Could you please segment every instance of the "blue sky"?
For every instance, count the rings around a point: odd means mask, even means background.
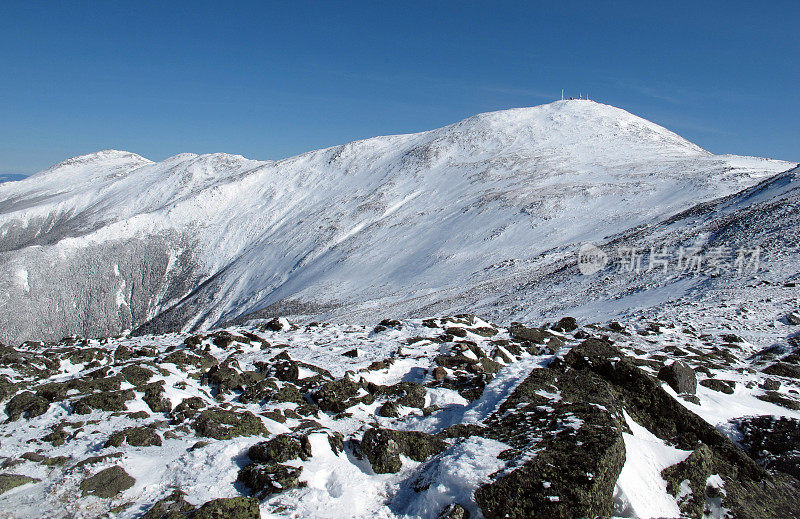
[[[562,87],[571,95],[589,91],[593,99],[618,106],[665,126],[715,153],[737,153],[800,161],[800,40],[797,36],[800,2],[500,2],[287,2],[14,2],[0,2],[0,173],[32,173],[68,157],[109,148],[130,150],[157,161],[180,152],[228,152],[258,159],[274,159],[371,136],[433,129],[483,111],[541,104],[558,98]]]

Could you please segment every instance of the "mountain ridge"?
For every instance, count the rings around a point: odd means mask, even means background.
[[[737,192],[789,167],[789,163],[745,157],[713,155],[668,130],[615,107],[582,99],[477,115],[451,125],[421,133],[378,137],[313,151],[277,161],[255,161],[231,154],[179,154],[157,163],[128,152],[109,150],[64,161],[26,180],[0,186],[0,260],[6,267],[0,283],[9,296],[0,303],[0,324],[6,340],[77,333],[102,335],[159,321],[155,330],[206,328],[279,303],[297,302],[308,307],[337,307],[345,319],[347,306],[394,298],[401,303],[397,315],[414,315],[414,299],[447,286],[469,285],[486,267],[506,261],[525,263],[546,251],[594,240],[673,215],[695,204]],[[102,282],[78,281],[75,271]],[[63,295],[55,295],[49,285],[68,288]],[[32,317],[18,317],[23,307]]]

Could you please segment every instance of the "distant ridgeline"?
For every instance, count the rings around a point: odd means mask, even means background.
[[[0,174],[0,183],[15,181],[21,180],[27,177],[27,175],[17,174]]]

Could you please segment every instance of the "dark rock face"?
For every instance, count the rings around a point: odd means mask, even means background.
[[[661,368],[658,373],[658,378],[664,381],[673,389],[678,393],[695,394],[697,386],[697,380],[694,371],[689,365],[682,361],[677,361]]]
[[[190,516],[188,515],[196,509],[184,499],[185,494],[177,489],[171,494],[155,503],[142,517],[142,519],[186,519]]]
[[[678,504],[682,513],[689,517],[702,517],[709,494],[706,483],[708,477],[713,469],[713,455],[710,449],[702,444],[685,460],[675,465],[668,467],[661,472],[662,477],[667,483],[667,491],[678,499]],[[688,495],[681,493],[681,486],[682,482],[687,482],[691,491]]]
[[[446,449],[448,444],[436,436],[420,432],[406,431],[399,431],[375,428],[366,431],[361,441],[361,450],[370,462],[373,469],[376,473],[394,473],[399,471],[402,466],[400,454],[405,455],[416,461],[424,461],[434,455],[438,454]]]
[[[509,334],[514,338],[521,341],[528,341],[537,344],[543,344],[548,337],[552,337],[552,334],[537,328],[531,328],[519,323],[512,323],[509,329]]]
[[[625,452],[620,421],[611,411],[592,405],[587,402],[607,403],[613,400],[607,383],[586,369],[575,369],[562,373],[559,365],[554,368],[535,369],[487,422],[486,435],[513,445],[508,469],[492,482],[479,488],[474,495],[486,518],[562,517],[609,516],[613,505],[613,489],[625,459]],[[538,394],[542,390],[549,392],[561,391],[562,400],[555,402]]]
[[[780,471],[800,479],[800,421],[791,418],[767,416],[760,416],[740,419],[734,422],[743,436],[740,443],[746,450],[750,456],[767,469],[773,471]]]
[[[135,393],[131,390],[126,390],[122,391],[105,391],[91,394],[75,402],[73,409],[76,414],[89,414],[93,410],[112,411],[122,411],[126,410],[126,402],[135,398]]]
[[[321,410],[327,412],[339,413],[344,411],[348,408],[364,400],[358,397],[360,386],[346,377],[324,383],[320,389],[313,393],[313,398]]]
[[[119,466],[115,466],[102,470],[96,474],[82,481],[79,486],[84,495],[92,495],[103,498],[111,498],[124,491],[132,487],[135,483],[135,479],[126,473],[123,468]]]
[[[767,367],[763,371],[764,374],[779,376],[796,379],[800,380],[800,366],[784,362],[778,362]]]
[[[577,322],[575,318],[571,317],[564,317],[557,322],[552,328],[554,330],[563,333],[568,333],[572,332],[578,328]]]

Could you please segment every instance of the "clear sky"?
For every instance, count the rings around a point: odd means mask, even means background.
[[[157,160],[182,152],[229,152],[257,159],[275,159],[375,135],[421,131],[442,126],[480,112],[546,103],[560,97],[562,87],[571,95],[588,92],[593,99],[621,107],[665,126],[714,153],[736,153],[800,161],[800,1],[584,2],[423,1],[413,2],[122,1],[48,2],[3,0],[0,9],[0,173],[32,173],[68,157],[109,148],[124,149]]]

